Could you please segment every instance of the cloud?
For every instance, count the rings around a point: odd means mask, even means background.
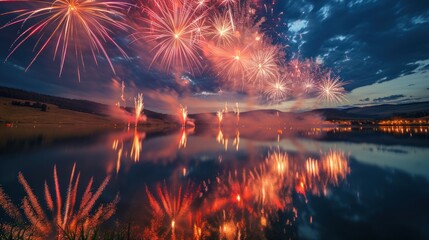
[[[361,99],[358,101],[363,102],[368,102],[372,99],[368,98],[364,98],[366,99]]]
[[[289,39],[295,39],[295,35],[300,34],[295,32],[294,23],[303,19],[307,20],[305,27],[306,34],[301,34],[302,40],[298,43],[289,42],[291,53],[300,49],[300,57],[313,58],[321,55],[325,65],[334,69],[345,81],[353,81],[345,87],[349,90],[377,82],[387,81],[411,74],[417,69],[421,71],[426,69],[427,65],[419,69],[420,65],[415,62],[429,59],[429,36],[428,32],[429,24],[427,10],[429,6],[429,1],[407,0],[398,0],[393,5],[391,0],[365,1],[335,1],[323,0],[319,1],[303,0],[288,1],[284,5],[285,16],[289,18]],[[303,9],[312,9],[307,12]]]
[[[398,94],[400,95],[392,95],[384,97],[373,99],[374,102],[382,102],[396,100],[403,98],[407,97],[406,96],[402,94]]]

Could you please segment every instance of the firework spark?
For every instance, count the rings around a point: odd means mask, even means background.
[[[236,3],[236,0],[218,0],[219,4],[222,5],[232,5]]]
[[[136,40],[145,39],[154,44],[153,50],[155,51],[152,64],[159,60],[161,65],[168,71],[173,67],[177,67],[182,69],[191,70],[195,67],[201,67],[201,63],[198,51],[200,47],[196,44],[195,39],[202,30],[200,22],[205,18],[207,12],[196,12],[197,9],[187,0],[180,1],[178,0],[173,0],[169,1],[158,1],[153,6],[144,8],[144,12],[148,15],[143,20],[148,26],[135,34]]]
[[[278,104],[286,100],[287,94],[290,89],[287,87],[285,79],[281,77],[277,77],[275,81],[271,82],[268,82],[268,85],[266,86],[265,93],[269,101],[274,104]]]
[[[249,81],[254,85],[261,87],[265,81],[276,78],[279,74],[279,67],[277,63],[278,54],[278,50],[274,47],[263,47],[258,49],[253,53],[249,62],[248,70],[247,70]]]
[[[97,56],[102,55],[106,60],[115,74],[115,71],[107,50],[106,43],[113,45],[124,57],[129,58],[125,52],[114,39],[112,35],[113,29],[123,31],[127,31],[132,28],[124,22],[126,15],[126,10],[132,5],[122,1],[105,1],[83,0],[79,1],[75,0],[38,0],[34,1],[26,0],[21,1],[15,0],[1,2],[25,2],[32,3],[30,8],[17,10],[9,13],[18,13],[19,15],[1,28],[3,28],[15,25],[20,25],[26,28],[18,35],[12,46],[12,49],[6,60],[21,46],[32,38],[36,38],[37,42],[34,47],[35,55],[27,66],[26,71],[30,67],[41,54],[51,44],[55,45],[54,50],[54,60],[59,54],[60,60],[60,71],[59,75],[61,76],[66,58],[70,51],[74,53],[77,63],[77,74],[80,79],[80,67],[84,65],[84,53],[87,49],[91,53],[96,64],[98,64]],[[83,47],[87,45],[89,49]],[[29,26],[25,27],[28,22]]]
[[[210,44],[208,46],[208,52],[209,58],[213,64],[214,68],[218,74],[220,76],[229,83],[231,80],[236,87],[237,81],[241,81],[243,89],[245,86],[245,80],[246,70],[248,66],[250,58],[251,50],[250,45],[244,45],[236,41],[232,43],[221,46],[217,46]]]
[[[211,20],[212,28],[210,32],[209,33],[212,37],[212,39],[218,46],[221,45],[229,44],[235,39],[233,25],[227,12],[224,14],[218,13],[214,15],[214,16]]]
[[[346,92],[343,86],[347,83],[342,82],[338,77],[331,78],[331,77],[332,76],[328,75],[327,76],[323,78],[317,87],[318,97],[319,100],[328,102],[333,104],[342,102],[342,101],[346,100],[345,94]]]
[[[302,84],[302,87],[305,93],[309,93],[313,91],[315,86],[314,79],[312,77],[308,77],[305,79],[304,80]]]

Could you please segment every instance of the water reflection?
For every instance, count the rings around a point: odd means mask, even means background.
[[[14,183],[6,172],[17,173],[21,170],[30,176],[26,179],[20,174],[19,181],[26,191],[21,213],[19,201],[20,195],[11,191],[11,199],[0,189],[0,203],[9,219],[10,225],[2,225],[4,231],[9,231],[20,215],[24,222],[40,236],[59,236],[64,227],[74,228],[85,225],[84,231],[100,227],[102,233],[116,222],[121,226],[130,226],[130,233],[137,239],[285,239],[306,236],[316,236],[333,227],[319,205],[329,203],[328,207],[342,209],[332,214],[343,220],[353,215],[355,224],[374,224],[366,212],[376,211],[377,205],[370,205],[377,199],[383,203],[391,201],[382,197],[402,184],[406,176],[412,187],[429,190],[427,182],[420,182],[412,178],[414,174],[425,175],[395,163],[393,156],[401,160],[408,155],[407,166],[418,161],[429,153],[426,137],[401,138],[378,129],[357,130],[352,128],[334,129],[248,129],[236,126],[219,128],[190,128],[186,126],[171,134],[143,132],[137,128],[131,131],[117,132],[96,137],[81,145],[64,144],[19,155],[6,155],[9,160],[4,165],[0,178],[5,190],[13,189]],[[27,170],[33,168],[42,169],[57,164],[67,164],[69,155],[84,169],[83,174],[96,174],[96,179],[106,171],[109,175],[97,190],[92,191],[92,180],[88,183],[85,191],[76,189],[82,176],[73,169],[67,186],[58,184],[58,173],[55,167],[53,183],[47,182],[44,191],[31,192],[27,179],[37,185],[41,177]],[[30,201],[32,195],[36,200],[44,198],[47,211],[37,211],[40,202]],[[377,171],[372,184],[366,184],[367,174]],[[411,193],[414,199],[429,199],[424,193]],[[403,170],[401,178],[395,175],[387,167]],[[36,228],[28,216],[34,216],[40,226]],[[89,206],[90,199],[92,206],[88,214],[80,213]],[[429,166],[419,164],[420,171],[427,171]],[[121,202],[114,197],[117,191],[121,193]],[[44,157],[51,155],[53,159],[43,162]],[[103,191],[107,192],[106,200],[100,197]],[[387,191],[385,180],[393,186]],[[379,141],[379,136],[385,138],[385,143]],[[401,145],[389,145],[400,140]],[[117,214],[112,216],[117,204]],[[111,177],[111,185],[106,184]],[[76,200],[78,196],[82,196],[82,200]],[[98,201],[100,207],[94,208]],[[26,214],[24,202],[28,209]]]
[[[176,185],[181,180],[174,178],[169,182],[157,183],[155,189],[151,190],[146,186],[146,191],[152,217],[148,227],[144,227],[144,237],[148,239],[155,239],[155,236],[164,239],[248,239],[250,230],[252,236],[263,236],[266,228],[271,226],[272,219],[277,219],[277,212],[292,212],[288,225],[298,218],[297,211],[293,205],[292,196],[294,192],[300,194],[305,197],[309,194],[326,194],[328,186],[336,186],[345,180],[349,171],[348,160],[343,152],[339,150],[332,150],[322,155],[320,160],[310,158],[306,160],[289,157],[287,153],[277,150],[270,154],[260,163],[255,165],[249,164],[245,168],[228,172],[213,179],[208,179],[201,184],[188,182],[184,187]]]
[[[47,212],[44,209],[37,196],[33,191],[21,171],[18,176],[19,182],[25,190],[26,195],[22,200],[23,215],[19,209],[5,193],[0,187],[0,205],[11,220],[10,224],[3,224],[1,230],[9,234],[12,239],[23,237],[25,239],[44,239],[53,238],[62,239],[73,233],[83,235],[89,237],[93,236],[97,227],[109,219],[115,212],[117,204],[119,200],[118,194],[113,201],[107,204],[102,204],[95,210],[96,203],[106,187],[111,177],[106,177],[96,191],[92,192],[93,179],[86,185],[86,189],[80,200],[77,198],[80,173],[75,174],[75,169],[76,165],[73,165],[67,190],[61,190],[58,177],[57,169],[54,165],[53,181],[54,179],[54,191],[50,190],[48,182],[45,181],[44,188],[44,195]],[[66,193],[65,199],[61,193]]]

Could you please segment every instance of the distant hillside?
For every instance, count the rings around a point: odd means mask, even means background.
[[[276,115],[279,113],[281,117],[293,117],[299,119],[313,113],[323,116],[327,120],[372,120],[385,119],[397,117],[414,118],[426,117],[429,116],[429,102],[420,102],[418,103],[412,103],[393,105],[386,104],[382,105],[367,107],[357,107],[345,109],[335,109],[331,108],[323,109],[318,109],[301,113],[286,113],[271,109],[267,110],[258,110],[240,113],[240,118],[249,118],[258,119],[261,112],[267,115]],[[16,89],[4,87],[0,87],[0,97],[5,97],[38,102],[57,105],[59,108],[104,116],[111,106],[86,100],[70,99],[52,96]],[[188,117],[195,119],[197,123],[212,122],[215,117],[215,113],[207,113],[203,114],[192,114]],[[172,115],[158,113],[150,110],[145,109],[144,113],[147,117],[155,119],[166,120],[175,119]],[[135,108],[127,107],[125,111],[133,112]]]
[[[344,109],[318,109],[309,112],[314,112],[318,113],[322,115],[328,120],[341,120],[345,119],[350,120],[357,119],[355,120],[364,119],[375,120],[382,119],[386,119],[398,117],[405,118],[418,118],[425,117],[429,116],[429,102],[420,102],[416,103],[411,103],[394,105],[386,104],[374,106],[366,107],[359,107]]]
[[[46,95],[22,90],[4,87],[0,87],[0,97],[19,99],[24,100],[44,103],[56,105],[60,108],[80,112],[93,114],[101,116],[105,116],[109,112],[110,106],[103,104],[86,100],[70,99],[59,97]],[[171,115],[163,114],[144,109],[144,113],[147,117],[155,119],[161,119],[163,120],[171,118]],[[134,108],[127,107],[126,110],[130,112],[134,111]]]

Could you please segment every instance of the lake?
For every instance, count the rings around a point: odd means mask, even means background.
[[[124,233],[134,239],[362,239],[429,239],[429,127],[392,126],[368,128],[261,129],[198,127],[194,129],[181,129],[158,133],[146,133],[138,129],[114,129],[107,131],[88,131],[73,129],[60,137],[44,133],[44,129],[3,128],[0,143],[0,184],[3,190],[1,201],[7,205],[6,194],[15,207],[10,206],[9,213],[0,209],[1,219],[6,229],[20,218],[21,225],[50,236],[59,225],[99,229],[103,232]],[[28,216],[31,212],[40,223],[36,224]],[[12,211],[20,211],[20,217],[10,216]],[[36,131],[36,134],[23,134]]]

